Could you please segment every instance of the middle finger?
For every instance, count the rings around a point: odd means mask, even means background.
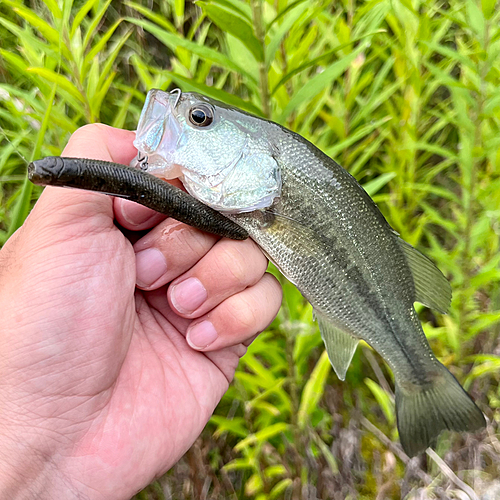
[[[139,288],[149,291],[160,288],[188,270],[209,251],[220,237],[204,232],[170,218],[157,225],[146,235],[134,244],[134,250],[136,254],[136,283]]]
[[[263,276],[267,268],[267,259],[259,248],[252,240],[236,241],[221,238],[204,257],[185,273],[173,281],[168,290],[168,298],[172,309],[182,316],[188,318],[196,318],[204,314],[219,304],[227,298],[257,283]]]

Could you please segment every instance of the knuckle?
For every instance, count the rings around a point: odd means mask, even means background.
[[[255,306],[246,299],[244,297],[240,297],[237,303],[233,304],[232,315],[236,322],[238,326],[238,330],[247,333],[252,333],[256,332],[259,321],[256,313]]]
[[[170,245],[174,244],[176,249],[182,249],[184,255],[194,255],[199,258],[206,254],[210,247],[211,235],[200,231],[183,223],[171,218],[167,218],[157,226],[157,230],[152,233],[152,239],[154,236],[154,244],[159,247],[171,248]]]
[[[276,277],[270,273],[266,272],[262,279],[269,289],[271,298],[273,298],[278,306],[278,309],[281,305],[283,294],[283,290],[280,283]]]
[[[254,277],[247,264],[247,260],[240,250],[237,244],[230,245],[226,245],[219,256],[221,268],[230,273],[231,279],[242,285],[247,286],[255,282]]]
[[[209,235],[183,223],[176,221],[169,223],[169,230],[165,231],[164,234],[167,238],[172,234],[172,228],[179,228],[180,230],[176,235],[179,239],[180,244],[182,248],[186,248],[188,252],[197,256],[200,258],[208,252],[210,248],[210,242],[213,238]]]
[[[75,131],[71,136],[70,141],[78,141],[84,138],[87,140],[89,137],[96,136],[102,136],[103,132],[108,128],[104,125],[99,123],[88,124],[84,125]]]

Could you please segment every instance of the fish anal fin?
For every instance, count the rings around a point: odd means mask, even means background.
[[[315,311],[314,315],[318,322],[320,331],[331,363],[333,368],[340,380],[345,380],[346,373],[357,347],[359,340],[347,332],[341,329],[330,321],[322,314]]]
[[[431,260],[422,254],[411,245],[403,240],[398,238],[405,255],[408,264],[412,272],[415,289],[415,300],[425,305],[442,313],[446,313],[451,302],[451,287],[447,279]]]

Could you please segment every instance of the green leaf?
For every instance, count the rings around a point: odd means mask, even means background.
[[[275,386],[276,381],[274,377],[271,369],[266,368],[262,362],[255,356],[251,353],[247,353],[244,360],[245,365],[257,375],[266,383],[268,388]]]
[[[286,36],[292,27],[309,7],[308,4],[302,6],[303,0],[299,0],[293,8],[289,10],[287,15],[284,21],[276,30],[265,50],[265,59],[267,69],[271,65],[274,59],[276,51],[284,37]]]
[[[38,30],[46,39],[48,41],[56,45],[59,43],[60,36],[58,30],[49,25],[46,21],[42,19],[33,11],[28,8],[15,3],[9,0],[3,0],[7,3],[15,6],[12,10],[25,19],[30,25]]]
[[[322,61],[330,59],[332,55],[334,55],[345,48],[365,38],[370,37],[378,33],[384,32],[386,30],[380,30],[375,32],[360,36],[346,43],[339,45],[334,49],[323,54],[298,66],[283,76],[273,88],[271,95],[274,95],[277,90],[294,76],[303,71],[314,66],[319,65]]]
[[[25,61],[22,57],[16,54],[7,51],[3,49],[0,49],[0,56],[11,65],[15,67],[20,72],[24,72],[28,66]]]
[[[338,474],[339,470],[338,463],[329,446],[318,436],[316,432],[313,432],[313,436],[314,442],[318,447],[325,458],[333,474]]]
[[[279,122],[283,123],[290,114],[301,104],[307,103],[332,84],[348,67],[354,60],[358,54],[364,50],[365,46],[361,45],[354,51],[348,55],[330,65],[322,72],[312,78],[293,95],[280,117]]]
[[[424,40],[420,42],[425,44],[428,48],[444,56],[453,61],[456,61],[462,65],[470,68],[474,70],[476,69],[476,63],[472,60],[466,55],[457,50],[454,50],[448,47],[444,46],[440,44],[428,42]]]
[[[174,0],[174,9],[176,24],[178,27],[182,26],[184,20],[185,4],[184,0]]]
[[[381,388],[377,383],[370,379],[366,377],[365,383],[370,389],[381,408],[389,424],[394,424],[395,420],[395,410],[394,403],[390,395]]]
[[[120,104],[118,108],[118,113],[114,115],[113,122],[112,120],[111,126],[118,128],[124,128],[125,123],[126,119],[133,96],[133,93],[130,92],[121,98]]]
[[[250,5],[244,0],[208,0],[212,3],[216,4],[224,8],[226,8],[235,12],[235,14],[245,19],[250,23],[252,23],[252,9]]]
[[[101,106],[103,100],[106,96],[113,80],[116,75],[116,72],[112,72],[100,85],[98,92],[95,94],[89,104],[91,109],[91,114],[90,121],[92,122],[99,121],[100,110]]]
[[[223,466],[224,471],[239,470],[245,470],[250,469],[250,470],[254,469],[254,465],[252,460],[247,458],[237,458],[228,463]]]
[[[289,424],[282,422],[280,422],[269,426],[261,430],[254,434],[250,435],[241,441],[234,447],[235,451],[241,451],[247,447],[259,443],[265,442],[280,434],[284,432],[289,428]]]
[[[214,415],[210,418],[210,422],[217,426],[216,435],[217,437],[226,432],[242,437],[248,436],[249,432],[245,425],[245,419],[241,417],[236,417],[229,419],[219,415]]]
[[[175,52],[177,47],[182,47],[204,59],[208,60],[221,67],[245,76],[257,84],[256,78],[219,51],[212,49],[208,47],[189,40],[177,34],[170,33],[147,21],[127,18],[127,21],[141,27],[153,35],[165,45]]]
[[[262,117],[263,116],[262,111],[251,103],[244,100],[234,95],[218,89],[206,85],[184,77],[175,73],[168,71],[164,71],[163,73],[171,77],[183,91],[191,92],[198,92],[235,107],[244,110]]]
[[[267,467],[264,471],[264,474],[266,478],[274,478],[278,476],[282,476],[287,473],[287,471],[286,467],[282,464],[275,464],[277,465],[272,465]]]
[[[139,81],[147,91],[150,89],[154,88],[154,80],[149,67],[137,54],[133,54],[130,60],[134,68],[138,75]]]
[[[52,15],[57,19],[61,19],[62,17],[62,12],[56,0],[43,0],[43,1],[47,6]]]
[[[485,18],[487,19],[491,19],[491,18],[495,12],[495,8],[497,1],[498,0],[481,0],[482,11]]]
[[[312,372],[310,377],[305,386],[303,391],[298,412],[298,422],[299,428],[303,429],[308,422],[311,414],[316,408],[323,394],[327,378],[331,370],[331,366],[326,349],[322,354]]]
[[[474,367],[467,378],[464,383],[464,387],[467,391],[473,381],[478,378],[492,373],[496,375],[500,372],[500,357],[491,355],[490,355],[479,358],[476,357],[477,361],[484,361],[484,362]]]
[[[106,57],[106,61],[104,65],[101,69],[101,74],[99,78],[98,85],[99,88],[103,86],[104,79],[106,79],[113,66],[113,65],[121,50],[123,46],[131,35],[133,31],[131,28],[128,32],[121,36],[118,42],[113,48],[110,53],[108,53]]]
[[[38,75],[47,80],[56,84],[60,87],[65,90],[73,97],[77,99],[83,103],[85,103],[85,99],[73,83],[72,83],[63,75],[57,73],[47,68],[30,67],[25,70],[28,72],[33,73]]]
[[[367,116],[373,115],[376,109],[386,103],[387,100],[402,86],[403,82],[401,79],[390,85],[386,85],[380,92],[374,85],[372,88],[373,94],[366,103],[361,106],[359,112],[353,117],[352,124],[352,128],[356,127],[365,120]]]
[[[445,199],[449,199],[455,203],[460,204],[461,201],[457,195],[453,192],[441,187],[434,185],[422,183],[408,183],[408,187],[412,190],[419,191],[424,191],[422,192],[433,194],[441,198]]]
[[[124,19],[118,19],[106,32],[97,42],[88,53],[85,59],[85,64],[89,64],[103,49],[104,47],[123,20]],[[133,31],[129,31],[125,36],[125,39],[129,39],[128,38]],[[122,40],[120,46],[121,46],[126,42]]]
[[[336,144],[332,147],[326,149],[326,154],[332,157],[336,157],[342,151],[358,141],[359,141],[370,134],[375,131],[379,131],[380,127],[390,121],[392,117],[388,116],[374,122],[370,122],[365,125],[360,127],[352,133],[345,139]]]
[[[470,28],[476,33],[481,44],[484,42],[485,24],[483,13],[479,8],[475,0],[467,0],[466,4],[467,10],[467,17]]]
[[[263,486],[263,481],[259,473],[255,473],[246,481],[245,486],[245,496],[253,497],[262,490]]]
[[[278,22],[284,17],[292,10],[296,8],[299,4],[300,4],[307,0],[296,0],[285,7],[285,9],[281,10],[271,22],[267,25],[266,29],[267,33],[273,25]]]
[[[22,187],[20,195],[17,199],[12,212],[12,216],[7,235],[9,237],[21,226],[29,213],[32,190],[33,190],[33,185],[26,176]],[[57,84],[54,84],[50,95],[47,100],[46,109],[40,128],[37,135],[37,139],[33,149],[31,160],[40,156],[40,151],[49,122],[55,95],[56,94]]]
[[[43,54],[49,57],[58,58],[58,54],[46,43],[39,38],[32,35],[30,31],[23,29],[0,16],[0,25],[2,25],[12,33],[20,40],[22,40],[23,45],[29,46],[29,48],[35,51],[39,54]],[[67,48],[63,46],[62,50],[65,55],[67,52]],[[24,61],[28,60],[25,52],[24,57],[25,55]],[[14,56],[14,52],[12,52],[10,56]],[[3,52],[7,54],[7,51]],[[20,59],[22,58],[16,55]]]
[[[98,26],[102,19],[105,15],[108,8],[112,0],[106,0],[106,1],[101,8],[97,13],[88,27],[87,31],[84,38],[83,45],[84,49],[86,50],[91,40],[96,34]]]
[[[272,500],[280,498],[283,498],[283,494],[287,489],[292,487],[293,483],[292,479],[288,478],[286,478],[277,483],[272,489],[269,494],[269,499]]]
[[[74,38],[73,37],[76,31],[88,13],[94,6],[99,0],[87,0],[82,6],[79,10],[75,16],[71,27],[70,34],[70,38]]]
[[[125,4],[138,12],[159,26],[162,27],[168,31],[173,33],[177,33],[176,27],[166,18],[162,15],[154,12],[148,8],[134,2],[126,1]],[[128,21],[132,23],[131,18],[127,18]]]
[[[376,178],[364,184],[363,183],[363,187],[367,193],[371,196],[373,196],[392,179],[397,175],[396,172],[389,172],[384,174],[380,175]]]
[[[241,40],[259,62],[264,62],[264,55],[263,48],[259,41],[254,34],[252,25],[244,18],[226,7],[207,1],[200,1],[196,3],[202,8],[204,12],[221,30],[226,31]]]

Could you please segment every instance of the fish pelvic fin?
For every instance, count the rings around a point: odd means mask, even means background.
[[[485,427],[486,423],[483,413],[475,404],[456,379],[443,365],[439,364],[433,381],[423,385],[419,385],[411,383],[399,383],[396,379],[396,405],[397,423],[401,444],[407,455],[411,457],[423,451],[428,447],[433,445],[440,433],[445,430],[450,430],[460,432],[472,432]]]
[[[322,314],[315,311],[314,315],[318,322],[320,330],[331,364],[340,380],[345,380],[346,373],[357,347],[359,340],[337,326],[329,320]]]
[[[415,301],[419,302],[442,313],[446,313],[450,305],[452,294],[451,287],[448,280],[429,258],[421,253],[411,245],[400,238],[398,238],[413,276],[415,291]]]

